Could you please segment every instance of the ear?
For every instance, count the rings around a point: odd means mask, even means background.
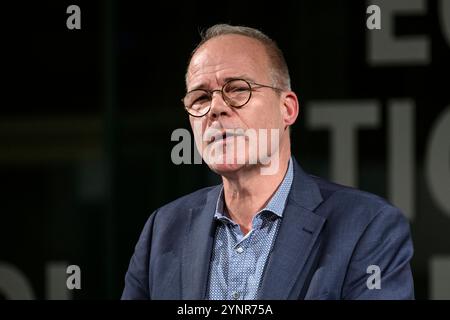
[[[287,91],[282,93],[282,104],[281,106],[282,110],[282,118],[284,125],[285,129],[293,124],[296,120],[299,113],[299,104],[298,99],[295,93],[291,91]]]

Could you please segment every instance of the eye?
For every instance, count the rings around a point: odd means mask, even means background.
[[[224,90],[226,91],[226,93],[232,94],[236,94],[250,91],[251,89],[248,83],[242,80],[235,80],[230,82],[225,86]]]
[[[205,104],[206,104],[210,101],[210,97],[209,95],[206,91],[202,90],[195,90],[188,93],[185,98],[185,105],[192,108],[196,108],[200,107]]]
[[[194,103],[201,103],[209,100],[209,96],[206,94],[202,94],[198,96],[197,96],[193,102]]]
[[[235,87],[237,88],[232,88],[231,92],[246,92],[250,90],[249,88],[243,87]]]
[[[227,86],[226,91],[232,93],[245,92],[250,90],[248,86],[246,85],[236,85],[232,84],[234,85]]]

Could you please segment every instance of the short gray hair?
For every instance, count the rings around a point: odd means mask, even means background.
[[[290,77],[286,61],[282,52],[275,41],[259,30],[250,27],[242,26],[235,26],[227,24],[216,24],[201,32],[201,41],[192,52],[188,64],[188,68],[192,58],[199,48],[206,42],[211,39],[219,36],[233,34],[245,36],[259,41],[265,49],[271,65],[270,75],[274,86],[278,87],[285,90],[290,90]],[[186,75],[186,81],[187,79],[187,73]]]

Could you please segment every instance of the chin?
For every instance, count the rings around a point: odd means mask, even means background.
[[[238,157],[233,153],[227,155],[227,150],[220,148],[220,152],[214,152],[208,153],[209,156],[204,157],[204,160],[211,170],[221,175],[229,173],[237,172],[248,164],[248,156],[241,157],[243,156]]]
[[[234,173],[238,171],[243,168],[246,164],[229,164],[221,163],[223,164],[217,163],[209,163],[208,165],[210,169],[220,175],[225,175]]]

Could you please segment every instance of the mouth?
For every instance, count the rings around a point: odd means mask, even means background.
[[[236,132],[236,129],[227,129],[229,130],[224,130],[213,133],[215,134],[210,134],[208,138],[207,139],[207,143],[210,144],[219,142],[223,142],[226,143],[225,141],[229,138],[244,136],[243,131],[242,133],[238,132]]]

